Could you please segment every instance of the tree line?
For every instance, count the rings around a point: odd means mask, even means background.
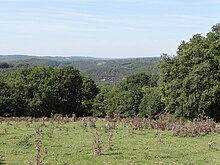
[[[182,41],[175,56],[170,56],[165,53],[162,57],[162,62],[158,65],[159,73],[154,73],[140,72],[129,76],[124,80],[118,83],[110,85],[106,85],[97,87],[94,81],[88,76],[82,74],[77,70],[69,66],[60,68],[48,67],[28,67],[18,71],[13,74],[8,74],[0,79],[0,116],[33,116],[37,117],[46,116],[50,116],[54,114],[70,115],[74,114],[78,116],[94,115],[102,117],[107,115],[112,116],[118,115],[123,116],[136,116],[154,118],[163,113],[170,113],[177,117],[191,118],[195,118],[202,114],[220,121],[220,67],[219,63],[220,59],[220,24],[216,24],[206,36],[199,34],[194,35],[188,42]],[[1,67],[10,67],[6,64],[2,64]]]
[[[10,74],[5,77],[2,77],[0,81],[0,116],[33,116],[35,117],[50,116],[53,114],[71,115],[74,114],[79,116],[82,115],[88,115],[89,111],[86,109],[90,106],[90,101],[95,97],[98,92],[98,88],[96,86],[94,81],[90,77],[80,74],[80,72],[72,67],[55,68],[51,67],[30,67],[17,72],[13,74]]]

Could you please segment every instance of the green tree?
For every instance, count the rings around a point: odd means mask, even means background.
[[[107,115],[112,116],[116,115],[131,116],[135,116],[139,114],[139,106],[141,102],[143,96],[142,87],[150,87],[156,85],[156,76],[154,77],[149,74],[145,73],[138,73],[127,77],[129,78],[125,80],[118,84],[107,86],[102,87],[100,92],[96,97],[93,106],[93,110],[94,114],[103,116]]]
[[[14,105],[13,107],[13,100],[11,98],[12,92],[10,87],[2,80],[0,80],[0,116],[10,116],[11,112],[12,113]]]
[[[148,88],[143,88],[143,95],[144,95],[139,106],[139,116],[151,118],[155,118],[160,114],[163,112],[164,108],[164,104],[161,99],[161,93],[158,87],[146,87]]]
[[[127,77],[126,83],[128,84],[132,84],[139,87],[148,86],[152,85],[150,84],[151,82],[151,75],[144,72],[140,72],[140,73],[133,74]]]
[[[92,90],[83,87],[82,77],[78,70],[77,70],[72,67],[55,68],[51,67],[32,67],[16,72],[16,73],[5,78],[5,81],[0,81],[0,105],[3,110],[0,115],[4,115],[6,112],[14,116],[33,116],[37,117],[46,116],[57,113],[64,115],[69,115],[73,114],[80,115],[84,115],[85,112],[82,109],[82,101],[86,101],[86,99],[90,99],[95,96],[93,96]],[[87,90],[82,94],[84,89]],[[86,92],[87,96],[84,96]],[[94,86],[90,88],[95,88],[93,83]]]
[[[0,68],[4,68],[3,69],[11,67],[11,65],[6,62],[0,62]]]
[[[219,120],[220,111],[218,109],[219,105],[220,91],[220,74],[219,70],[220,40],[220,25],[218,24],[213,26],[212,30],[205,38],[199,34],[194,35],[188,42],[183,41],[178,48],[177,56],[173,57],[169,57],[168,55],[163,55],[163,61],[160,65],[160,83],[161,89],[163,96],[163,100],[165,104],[165,110],[179,117],[183,117],[192,118],[197,117],[199,113],[203,111],[209,116]]]
[[[96,85],[94,81],[91,79],[92,78],[86,75],[83,75],[82,78],[82,102],[81,111],[85,112],[84,113],[84,115],[92,115],[93,103],[96,96],[99,92],[99,90]]]
[[[107,109],[106,105],[107,107],[106,100],[108,99],[108,95],[114,85],[108,85],[100,87],[100,91],[96,96],[93,103],[92,108],[93,106],[92,111],[92,113],[96,116],[103,117],[107,115],[107,114],[106,110],[107,112],[106,108]]]

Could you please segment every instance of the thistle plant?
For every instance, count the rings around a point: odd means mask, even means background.
[[[4,127],[4,134],[7,134],[8,132],[6,127]]]
[[[52,138],[53,137],[54,129],[55,128],[51,128],[47,130],[47,134],[49,138]]]
[[[27,145],[29,141],[34,135],[35,134],[28,134],[22,138],[19,143],[19,144],[23,144]]]
[[[41,132],[40,127],[37,127],[36,129],[34,143],[35,141],[35,153],[36,151],[35,155],[36,165],[43,165],[43,161],[45,160],[47,153],[46,147],[45,149],[43,146],[41,135]]]
[[[113,135],[113,131],[111,129],[108,133],[108,150],[113,150],[113,146],[112,142],[113,140],[112,141]]]
[[[97,129],[94,137],[94,139],[93,146],[94,150],[97,155],[101,155],[102,147],[101,143],[102,143],[100,139],[100,135],[101,136],[98,131]]]

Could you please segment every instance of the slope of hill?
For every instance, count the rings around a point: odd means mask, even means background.
[[[116,59],[106,59],[86,57],[53,57],[49,56],[45,57],[31,56],[20,56],[13,55],[9,56],[0,56],[0,62],[4,61],[8,62],[17,68],[25,67],[30,66],[50,66],[57,67],[68,66],[72,66],[78,69],[83,73],[90,75],[96,82],[98,84],[109,84],[113,83],[118,82],[124,79],[129,75],[139,72],[157,73],[157,65],[160,61],[160,57],[138,58]],[[14,71],[15,69],[9,69]]]
[[[70,63],[64,63],[60,65],[71,65],[85,73],[89,74],[95,81],[99,83],[104,84],[114,83],[122,80],[128,76],[128,75],[139,72],[145,72],[156,73],[157,71],[157,65],[160,61],[160,58],[138,58],[134,59],[122,59],[104,60],[84,61],[74,61]]]
[[[22,55],[0,55],[0,61],[14,61],[29,60],[34,58],[39,59],[46,60],[59,61],[57,62],[71,61],[90,60],[97,60],[98,58],[89,57],[79,56],[62,57],[60,56],[38,56]]]

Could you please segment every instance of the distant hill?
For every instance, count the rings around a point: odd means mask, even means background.
[[[134,59],[121,59],[103,60],[83,61],[74,61],[67,63],[63,63],[60,65],[71,65],[85,73],[89,74],[96,82],[103,84],[115,83],[124,79],[129,75],[139,72],[143,72],[156,73],[158,72],[157,68],[157,64],[159,64],[160,60],[160,58],[136,58]]]
[[[65,61],[72,61],[89,60],[97,60],[97,58],[90,57],[78,56],[63,57],[59,56],[40,56],[18,55],[0,55],[0,61],[16,61],[25,60],[29,60],[33,58],[37,59],[50,60],[62,62]]]
[[[157,66],[161,62],[161,58],[157,57],[136,58],[118,59],[107,59],[87,57],[76,56],[70,57],[64,57],[40,56],[42,57],[37,56],[17,55],[0,56],[0,62],[7,62],[11,64],[16,68],[26,67],[31,66],[51,66],[55,67],[72,66],[78,69],[83,73],[90,75],[96,82],[98,84],[109,84],[118,82],[124,79],[129,75],[140,72],[158,73]],[[9,70],[15,71],[15,68]]]

